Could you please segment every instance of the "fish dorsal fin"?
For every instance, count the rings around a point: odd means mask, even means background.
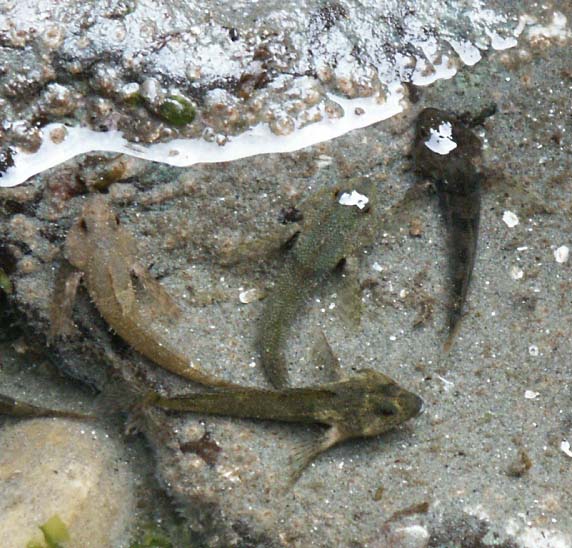
[[[330,381],[338,381],[343,379],[343,373],[338,359],[335,355],[322,329],[318,329],[315,335],[315,341],[310,352],[310,362],[316,367],[322,369],[325,373],[325,380]]]

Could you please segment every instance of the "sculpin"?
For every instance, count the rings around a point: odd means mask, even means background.
[[[325,189],[318,197],[322,202],[314,209],[310,207],[304,210],[304,229],[299,233],[288,258],[272,292],[265,304],[257,336],[257,345],[261,358],[262,367],[268,379],[275,388],[282,388],[288,385],[287,363],[283,351],[283,346],[291,326],[302,306],[319,285],[360,243],[364,235],[371,226],[371,210],[375,201],[375,185],[371,180],[363,179],[351,184],[345,189]]]
[[[239,388],[216,389],[208,392],[170,398],[153,394],[148,397],[147,402],[167,410],[229,416],[244,418],[301,423],[318,423],[329,427],[318,440],[303,448],[295,456],[295,470],[292,478],[296,480],[305,467],[317,456],[331,447],[347,439],[376,436],[418,415],[422,411],[423,402],[418,396],[404,389],[387,376],[370,369],[364,369],[348,379],[311,387],[268,390],[249,387]]]
[[[71,411],[50,409],[34,405],[11,398],[11,397],[0,394],[0,414],[18,417],[53,417],[72,418],[86,420],[93,419],[93,417],[85,414],[78,413]]]
[[[480,140],[456,115],[429,107],[420,113],[417,122],[413,154],[417,170],[425,177],[429,177],[434,181],[443,215],[449,234],[450,256],[449,260],[450,276],[452,281],[451,298],[448,324],[449,334],[445,349],[449,349],[458,329],[471,280],[476,254],[480,215],[480,188],[482,176],[477,170],[475,163],[481,157],[482,145]]]
[[[104,196],[96,194],[87,198],[81,214],[68,233],[65,245],[65,257],[76,270],[58,282],[52,306],[52,323],[51,336],[65,334],[70,331],[72,305],[79,282],[82,277],[89,293],[98,310],[112,329],[138,352],[170,372],[195,382],[211,386],[233,386],[230,382],[207,373],[194,366],[190,358],[185,355],[154,326],[163,317],[172,319],[180,316],[180,310],[166,291],[137,260],[137,247],[135,239],[120,223],[119,219]]]

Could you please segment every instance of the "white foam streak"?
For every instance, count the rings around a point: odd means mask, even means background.
[[[322,121],[302,127],[289,136],[278,137],[271,132],[267,124],[258,124],[242,134],[232,138],[223,146],[200,139],[179,139],[164,143],[145,145],[128,142],[119,131],[97,132],[87,128],[77,127],[65,127],[66,137],[57,145],[49,136],[54,131],[61,132],[63,124],[49,124],[42,129],[42,146],[35,154],[27,154],[18,150],[14,157],[14,164],[0,179],[0,187],[11,187],[20,184],[36,174],[69,160],[78,155],[95,151],[122,153],[143,159],[181,167],[202,163],[224,162],[260,154],[289,152],[310,146],[342,135],[354,129],[361,128],[391,117],[402,111],[403,92],[401,86],[395,86],[381,104],[375,97],[348,100],[329,93],[328,98],[343,107],[344,114],[341,118],[333,119],[325,117]]]

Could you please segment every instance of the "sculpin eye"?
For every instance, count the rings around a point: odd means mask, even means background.
[[[381,402],[376,409],[376,414],[379,416],[384,416],[389,417],[397,415],[397,410],[395,406],[389,402]]]

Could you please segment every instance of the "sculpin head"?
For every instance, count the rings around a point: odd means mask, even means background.
[[[357,373],[350,382],[354,383],[352,390],[356,396],[360,393],[361,403],[354,402],[355,406],[353,416],[348,418],[348,425],[351,430],[351,436],[369,437],[378,435],[420,414],[423,408],[423,399],[403,388],[387,376],[370,369],[364,369]]]
[[[94,194],[88,198],[83,207],[82,212],[78,220],[78,225],[80,230],[90,233],[94,233],[98,231],[112,232],[117,230],[120,223],[118,217],[110,206],[107,199],[102,194]]]
[[[413,154],[417,170],[425,176],[437,179],[454,178],[453,172],[463,170],[466,165],[481,154],[482,144],[479,138],[467,127],[461,123],[456,115],[440,110],[432,108],[427,108],[422,111],[417,118]]]
[[[65,247],[65,255],[71,264],[80,269],[84,269],[89,258],[93,252],[93,246],[101,246],[113,248],[115,235],[121,230],[119,219],[109,204],[105,196],[99,194],[95,194],[88,197],[79,216],[68,232]]]
[[[375,182],[370,179],[364,178],[356,178],[344,185],[344,188],[339,188],[335,190],[334,197],[339,205],[353,209],[357,215],[363,214],[367,214],[375,201],[376,195],[376,187]]]

